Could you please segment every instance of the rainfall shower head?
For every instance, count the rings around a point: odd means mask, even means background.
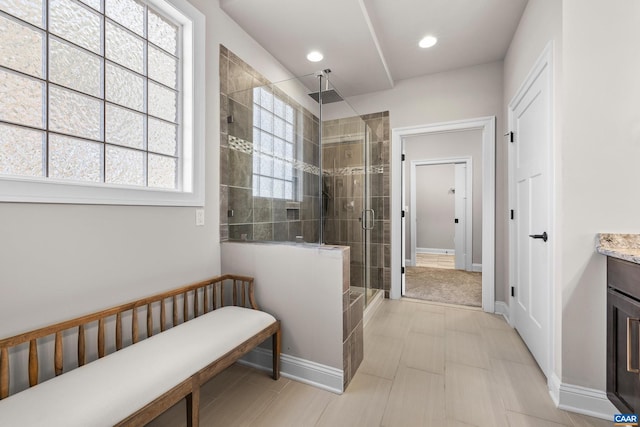
[[[327,104],[336,102],[343,101],[343,99],[333,88],[328,90],[322,90],[322,104]],[[313,98],[316,102],[319,102],[319,92],[313,92],[308,95]]]
[[[325,79],[325,88],[321,91],[322,97],[322,104],[327,104],[336,102],[343,101],[343,98],[333,89],[329,89],[329,81],[328,77],[331,72],[331,69],[325,69],[315,73],[315,76],[320,79],[320,86],[322,89],[322,79]],[[309,94],[316,102],[319,102],[320,94],[319,92],[314,92]]]

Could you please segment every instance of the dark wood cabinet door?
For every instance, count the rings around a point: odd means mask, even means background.
[[[640,322],[636,319],[640,319],[640,302],[609,288],[607,298],[607,396],[622,413],[637,413],[640,409],[640,374],[628,371],[628,362],[632,370],[640,368]]]

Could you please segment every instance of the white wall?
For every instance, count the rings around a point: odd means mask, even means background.
[[[505,108],[548,41],[554,43],[555,155],[556,252],[554,286],[556,300],[555,321],[555,373],[563,383],[601,390],[606,388],[606,258],[594,253],[594,239],[598,232],[640,233],[640,200],[637,196],[638,164],[640,153],[640,58],[636,51],[640,41],[640,3],[633,0],[605,1],[557,0],[530,0],[505,60]]]
[[[343,247],[321,246],[300,244],[223,242],[222,266],[224,270],[255,277],[256,300],[260,308],[272,314],[282,322],[282,353],[342,370],[343,366],[343,327],[342,322],[343,300]]]
[[[394,89],[349,98],[348,102],[361,114],[388,110],[391,129],[402,127],[413,126],[481,117],[496,116],[496,127],[500,133],[504,127],[503,112],[503,61],[485,64],[396,82]],[[507,259],[507,214],[506,181],[507,173],[506,148],[499,137],[496,147],[496,291],[495,299],[499,301],[506,301],[507,267],[501,260]],[[399,163],[390,165],[392,169],[400,167]],[[396,235],[401,236],[398,229]]]
[[[444,164],[442,165],[425,165],[416,167],[416,182],[410,184],[415,184],[416,198],[416,212],[413,212],[417,221],[416,232],[416,247],[453,250],[455,249],[454,240],[455,194],[449,190],[455,186],[454,164]],[[410,213],[409,218],[414,218]]]
[[[565,0],[563,4],[564,122],[561,152],[562,160],[563,227],[562,244],[562,382],[600,389],[605,389],[606,279],[605,257],[594,253],[594,239],[597,232],[640,233],[640,198],[638,194],[640,143],[640,4],[637,0],[597,1]]]
[[[555,112],[554,117],[555,125],[553,149],[556,162],[553,169],[556,192],[555,196],[556,212],[562,212],[561,160],[562,126],[562,87],[563,83],[562,62],[563,41],[562,30],[562,2],[557,0],[529,0],[504,61],[504,113],[506,119],[508,104],[514,96],[548,43],[552,42],[554,51],[553,59],[554,65],[554,100]],[[561,377],[561,356],[562,352],[561,337],[562,311],[561,279],[562,261],[558,256],[555,260],[554,292],[556,304],[554,313],[555,323],[554,330],[555,334],[554,341],[555,352],[554,369],[557,375]],[[556,213],[556,224],[557,236],[549,242],[555,246],[555,253],[559,255],[562,238],[562,218]],[[504,122],[504,128],[498,127],[498,134],[502,135],[508,131],[508,123]],[[505,282],[502,292],[507,299],[509,283]],[[505,256],[508,252],[508,239],[505,239]],[[507,189],[507,175],[502,178]],[[505,260],[504,267],[508,271],[508,265]],[[502,161],[506,166],[507,162],[506,157]],[[509,209],[507,204],[505,211]]]
[[[472,188],[473,194],[472,209],[473,213],[472,254],[472,263],[482,264],[482,178],[483,174],[482,155],[482,130],[468,130],[451,132],[425,134],[406,138],[404,149],[406,154],[405,167],[405,181],[409,184],[406,189],[405,200],[408,205],[410,194],[410,166],[412,160],[424,160],[460,157],[472,157]],[[411,237],[411,222],[412,214],[410,211],[407,215],[405,232],[407,245],[405,254],[410,254]]]
[[[206,146],[205,227],[195,227],[195,208],[165,207],[105,206],[1,203],[0,209],[0,338],[39,326],[171,288],[220,273],[219,207],[219,43],[223,43],[274,82],[290,77],[285,69],[220,10],[217,1],[192,0],[192,4],[206,15],[206,89],[206,122]]]
[[[398,81],[393,89],[347,98],[347,100],[359,114],[364,114],[389,110],[391,128],[403,127],[494,115],[500,116],[502,109],[502,61],[485,64],[431,75]],[[502,117],[498,117],[498,129],[502,126]]]

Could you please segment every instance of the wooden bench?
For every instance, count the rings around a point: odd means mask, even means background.
[[[156,295],[0,340],[0,426],[65,426],[132,426],[145,425],[185,397],[187,405],[187,425],[195,427],[199,424],[199,390],[202,385],[269,337],[273,340],[273,379],[279,379],[280,337],[280,322],[270,315],[259,310],[254,298],[253,278],[233,275],[224,275]],[[29,388],[10,395],[9,378],[20,378],[19,367],[28,378]],[[39,347],[42,355],[49,353],[48,367],[39,360]],[[45,378],[44,370],[51,373],[52,378]]]

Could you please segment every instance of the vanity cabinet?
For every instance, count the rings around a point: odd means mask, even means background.
[[[638,413],[640,409],[640,265],[627,261],[607,256],[607,395],[610,401],[623,413]]]

